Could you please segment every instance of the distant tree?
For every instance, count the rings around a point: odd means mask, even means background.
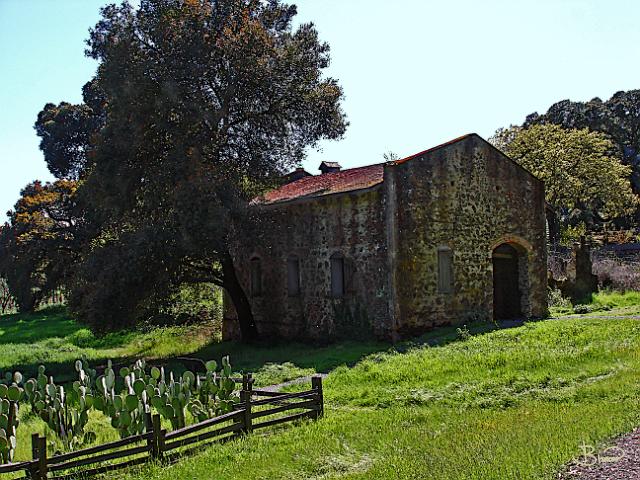
[[[499,149],[506,153],[509,145],[517,136],[522,130],[522,127],[511,125],[507,128],[500,128],[495,132],[493,136],[489,138],[489,142]]]
[[[628,179],[631,173],[631,168],[622,164],[616,153],[615,145],[602,133],[592,132],[585,128],[567,130],[557,125],[535,125],[523,129],[517,127],[510,132],[501,131],[500,136],[512,139],[502,145],[504,152],[545,183],[546,200],[555,212],[555,218],[549,218],[552,237],[557,240],[559,226],[582,221],[589,226],[633,213],[638,204],[638,199],[632,190]]]
[[[69,302],[88,324],[106,326],[138,321],[155,299],[163,297],[180,282],[209,282],[225,287],[238,313],[243,340],[254,340],[257,334],[250,303],[236,276],[231,253],[235,235],[241,235],[243,223],[255,220],[248,205],[254,197],[278,181],[282,174],[304,157],[305,149],[323,139],[340,138],[347,124],[339,103],[343,93],[336,80],[321,75],[329,63],[329,50],[311,23],[292,28],[296,8],[274,0],[142,0],[137,10],[127,4],[106,6],[88,41],[88,55],[100,62],[94,83],[105,99],[105,122],[92,143],[88,173],[78,191],[79,198],[86,202],[85,221],[101,227],[73,282]]]
[[[546,124],[556,124],[568,129],[581,129],[585,128],[606,134],[617,147],[620,153],[623,163],[632,167],[631,182],[635,192],[640,194],[640,90],[618,91],[607,101],[595,98],[587,102],[575,102],[568,100],[563,100],[552,105],[545,114],[534,113],[528,116],[523,126]]]
[[[26,186],[21,193],[21,197],[16,204],[13,211],[7,212],[11,221],[0,228],[0,276],[5,280],[9,291],[21,311],[33,311],[41,300],[61,284],[70,271],[69,267],[71,259],[75,257],[74,238],[77,222],[72,213],[75,201],[76,181],[60,180],[53,183],[42,184],[39,180]]]

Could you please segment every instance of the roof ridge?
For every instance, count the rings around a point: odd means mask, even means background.
[[[453,144],[472,136],[479,136],[475,133],[470,133],[460,136],[448,141],[417,153],[401,159],[390,162],[389,163],[393,165],[401,164],[413,159],[421,156],[425,154]]]
[[[255,199],[255,203],[274,204],[301,198],[322,197],[330,194],[343,193],[366,189],[382,183],[384,178],[384,167],[397,165],[419,157],[425,154],[461,141],[469,137],[478,135],[474,133],[470,133],[399,160],[383,162],[343,169],[337,171],[324,173],[320,175],[309,175],[283,185],[262,195],[259,199]]]

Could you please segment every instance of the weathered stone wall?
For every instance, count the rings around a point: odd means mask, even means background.
[[[252,231],[245,233],[242,245],[237,245],[233,253],[239,278],[247,293],[250,289],[250,259],[256,257],[261,259],[263,283],[263,295],[250,298],[260,335],[291,339],[322,341],[338,336],[375,332],[382,336],[388,325],[387,257],[382,190],[378,185],[370,190],[258,207],[260,220]],[[332,298],[330,287],[330,257],[338,252],[344,256],[347,273],[346,294],[341,298]],[[294,254],[299,259],[301,293],[297,296],[289,296],[287,286],[287,259]],[[227,308],[223,335],[230,339],[237,334],[237,322],[233,318],[233,312]]]
[[[527,317],[539,317],[546,314],[546,246],[543,184],[475,134],[431,150],[415,158],[385,165],[383,183],[369,189],[257,207],[260,220],[233,252],[240,281],[249,293],[251,258],[261,258],[263,294],[251,300],[259,331],[263,336],[322,341],[338,336],[352,336],[372,332],[378,336],[394,339],[423,332],[435,326],[491,318],[493,314],[493,250],[502,243],[510,243],[518,253],[518,283],[521,293],[520,308]],[[331,297],[330,257],[337,252],[343,255],[348,269],[346,294],[341,298]],[[438,292],[438,248],[449,247],[453,253],[453,292]],[[290,297],[287,290],[287,258],[295,255],[300,261],[301,293]],[[226,308],[223,334],[224,338],[233,338],[238,332],[232,309]]]
[[[501,243],[508,242],[516,245],[523,256],[520,260],[523,270],[519,283],[522,289],[528,289],[521,305],[526,316],[536,317],[546,315],[546,266],[544,200],[543,184],[476,135],[471,135],[460,141],[425,153],[421,156],[385,168],[385,185],[395,184],[395,202],[397,229],[395,264],[392,288],[396,293],[395,305],[397,330],[400,335],[419,333],[428,328],[444,324],[464,322],[474,318],[491,319],[493,311],[492,250]],[[440,294],[437,287],[438,247],[450,247],[453,252],[454,289],[451,294]]]

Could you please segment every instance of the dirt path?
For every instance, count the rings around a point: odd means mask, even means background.
[[[306,382],[310,383],[312,376],[305,376],[306,377],[301,377],[278,384],[271,385],[264,387],[257,387],[257,389],[265,391],[273,392],[277,392],[284,388],[288,386],[295,385],[302,383],[306,383]],[[324,379],[329,375],[326,373],[320,373],[312,375],[314,376],[319,376]]]
[[[583,446],[581,456],[572,462],[558,478],[565,480],[623,480],[640,479],[640,428],[628,434],[620,437],[610,446],[598,452],[592,446]]]

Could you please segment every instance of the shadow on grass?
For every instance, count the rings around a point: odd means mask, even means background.
[[[13,314],[0,316],[0,344],[17,343],[32,343],[52,338],[61,337],[65,337],[83,329],[84,328],[68,316],[65,309],[61,307],[52,307],[30,314]]]
[[[272,342],[261,345],[247,345],[237,342],[218,342],[212,337],[211,342],[192,353],[184,353],[186,357],[201,360],[219,360],[229,354],[234,370],[240,372],[256,372],[269,364],[288,364],[295,368],[312,370],[316,372],[326,373],[342,365],[352,366],[371,354],[391,351],[404,352],[410,349],[428,346],[442,346],[461,339],[467,335],[478,335],[498,329],[523,325],[522,320],[497,323],[477,322],[468,324],[462,333],[457,326],[447,326],[434,329],[418,337],[394,344],[373,339],[357,341],[339,341],[323,346],[300,343]],[[167,356],[151,347],[139,355],[122,353],[114,358],[113,351],[142,341],[143,333],[136,331],[124,331],[97,337],[69,316],[64,308],[56,307],[40,311],[30,315],[8,315],[0,317],[0,344],[24,344],[24,348],[38,349],[44,347],[61,350],[68,349],[70,360],[44,360],[48,373],[63,383],[75,378],[73,365],[76,356],[81,357],[83,348],[91,351],[90,364],[101,371],[110,357],[116,366],[129,365],[140,356],[154,359],[147,363],[162,365],[178,374],[188,368],[199,370],[204,368],[203,364],[183,359],[179,355]],[[11,366],[11,370],[18,370],[27,376],[35,376],[40,361],[34,359],[34,363],[19,362]],[[173,340],[159,329],[153,337],[164,337],[165,342],[179,341],[183,336]]]
[[[327,373],[341,365],[353,366],[370,354],[394,351],[401,353],[413,348],[429,346],[443,346],[463,339],[463,334],[459,330],[463,326],[443,326],[416,337],[394,344],[390,342],[372,340],[356,341],[339,341],[323,346],[316,346],[307,344],[276,342],[266,345],[247,345],[231,341],[210,344],[189,356],[196,359],[207,360],[212,359],[217,360],[226,355],[230,355],[234,368],[247,372],[255,372],[266,364],[290,362],[301,368],[312,368],[319,373]],[[473,322],[466,326],[467,335],[478,335],[501,329],[521,326],[526,322],[520,319],[496,322]],[[170,365],[181,362],[168,360]]]

